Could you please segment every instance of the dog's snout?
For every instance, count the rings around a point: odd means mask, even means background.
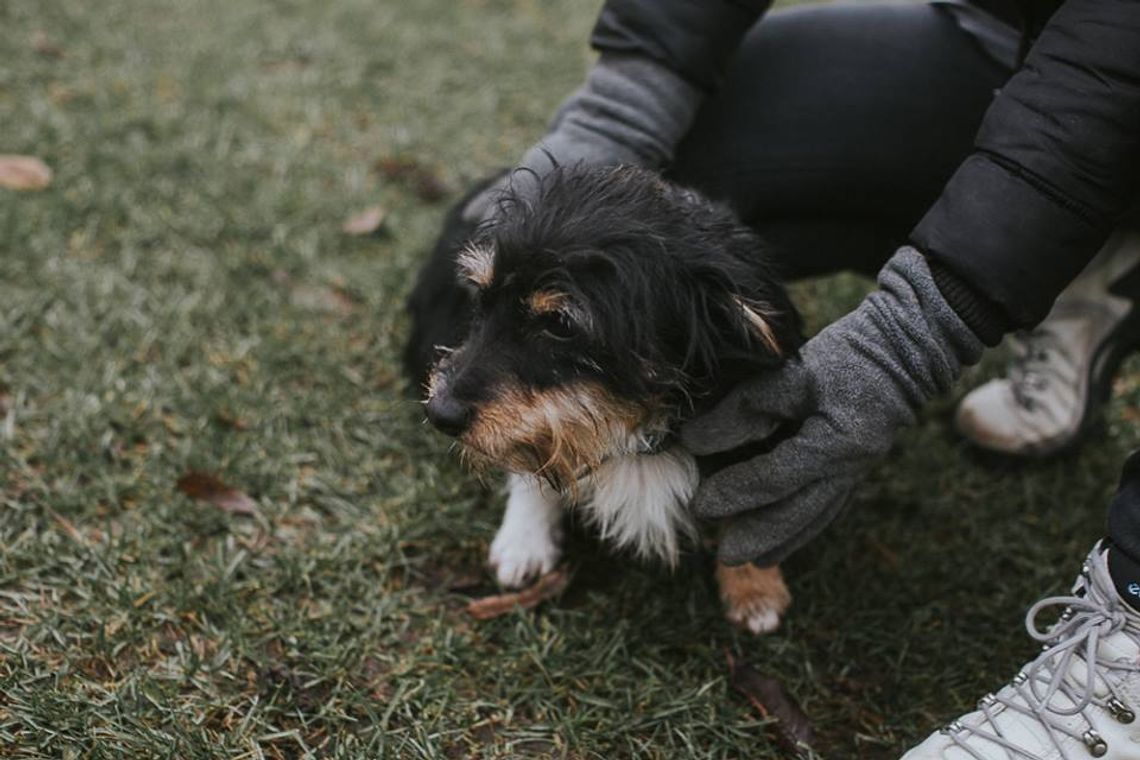
[[[429,421],[442,432],[453,437],[458,437],[467,429],[474,415],[474,411],[471,406],[462,402],[449,393],[438,393],[428,400],[426,407],[426,413]]]

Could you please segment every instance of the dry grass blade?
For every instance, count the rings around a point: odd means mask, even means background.
[[[517,607],[531,609],[543,601],[556,597],[562,593],[569,585],[571,574],[563,565],[542,576],[531,586],[521,591],[482,598],[470,602],[467,607],[467,612],[477,620],[487,620],[507,614]]]
[[[0,155],[0,187],[20,191],[42,190],[50,185],[53,175],[52,170],[41,160],[32,156],[10,155]]]
[[[763,717],[773,719],[771,726],[776,739],[783,748],[798,757],[808,757],[814,737],[814,730],[811,723],[798,704],[779,680],[763,675],[746,664],[739,663],[730,653],[726,653],[732,687],[743,695]]]
[[[382,226],[387,216],[386,208],[377,204],[364,209],[349,217],[342,226],[342,231],[348,235],[357,236],[366,236],[377,232]]]
[[[257,503],[245,493],[227,485],[215,475],[199,471],[190,471],[178,479],[176,485],[179,491],[193,499],[209,503],[224,511],[236,514],[249,515],[257,514],[258,510]]]

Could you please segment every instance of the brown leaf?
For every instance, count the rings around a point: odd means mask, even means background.
[[[436,173],[426,172],[417,176],[412,184],[412,192],[421,200],[428,203],[436,203],[446,198],[450,194],[450,189]]]
[[[357,299],[343,288],[338,287],[318,286],[299,284],[292,289],[290,296],[290,300],[293,305],[306,310],[337,314],[341,316],[347,316],[353,313],[358,304]]]
[[[32,35],[31,42],[31,48],[38,54],[48,58],[59,59],[64,57],[64,51],[48,37],[46,33],[41,30],[36,32]]]
[[[387,179],[407,186],[421,201],[432,203],[442,200],[450,194],[450,189],[434,170],[425,166],[415,159],[397,156],[381,158],[376,165],[378,172]]]
[[[383,224],[387,215],[387,209],[380,205],[373,205],[356,213],[348,218],[342,226],[342,231],[348,235],[357,236],[364,236],[372,234],[379,230]]]
[[[216,476],[202,471],[190,471],[178,479],[176,485],[179,491],[193,499],[207,502],[227,512],[245,515],[256,515],[258,511],[257,503],[253,499],[243,492],[228,486]]]
[[[877,555],[883,565],[892,570],[897,570],[900,564],[900,558],[898,553],[880,541],[874,538],[868,538],[865,543],[874,555]]]
[[[19,191],[42,190],[50,185],[53,175],[52,171],[44,162],[37,158],[29,156],[13,155],[0,155],[0,187]]]
[[[296,280],[284,269],[276,269],[269,273],[269,279],[276,285],[288,288],[288,298],[294,306],[311,311],[320,311],[338,314],[342,317],[348,317],[360,304],[358,297],[349,292],[343,281],[338,278],[330,285],[312,285]]]
[[[730,653],[726,653],[732,687],[743,695],[763,717],[772,719],[771,727],[777,741],[783,748],[799,757],[806,757],[814,736],[813,726],[795,700],[778,680],[761,674],[746,664],[738,663]]]
[[[222,409],[215,413],[214,420],[220,427],[239,432],[243,432],[249,429],[249,424],[247,420],[239,416],[230,410],[226,409]]]
[[[566,567],[562,566],[542,576],[531,586],[518,592],[497,595],[474,600],[467,605],[467,612],[477,620],[487,620],[507,614],[516,607],[531,609],[543,601],[558,596],[569,586],[571,575]]]

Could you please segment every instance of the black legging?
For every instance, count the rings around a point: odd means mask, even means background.
[[[970,149],[983,112],[1012,71],[985,51],[974,37],[961,29],[946,7],[910,4],[807,5],[769,15],[747,35],[722,88],[702,108],[693,127],[681,145],[668,176],[728,202],[771,243],[779,270],[788,280],[852,269],[872,276],[908,235]],[[1126,463],[1120,489],[1109,508],[1108,533],[1113,543],[1140,566],[1140,455],[1138,451]]]
[[[784,276],[791,279],[849,269],[873,275],[916,224],[970,149],[981,118],[993,95],[1012,72],[988,55],[971,35],[963,31],[945,8],[930,5],[862,3],[806,6],[773,13],[758,23],[747,35],[722,88],[702,108],[691,131],[680,146],[669,176],[731,203],[745,221],[757,227],[772,244]]]

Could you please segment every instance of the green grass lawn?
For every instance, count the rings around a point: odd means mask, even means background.
[[[673,575],[610,558],[581,536],[569,550],[578,574],[561,600],[481,624],[464,614],[465,601],[492,588],[482,561],[499,516],[500,499],[466,475],[402,389],[395,362],[407,324],[400,306],[446,204],[424,202],[409,183],[375,171],[381,158],[413,159],[439,173],[452,191],[522,152],[591,59],[585,41],[598,4],[555,0],[103,0],[2,0],[0,15],[0,152],[39,155],[56,171],[52,187],[36,194],[0,190],[0,757],[781,757],[760,717],[727,686],[726,650],[785,683],[814,722],[823,758],[890,758],[1009,677],[1035,649],[1021,631],[1021,614],[1037,596],[1066,587],[1099,532],[1121,460],[1139,442],[1140,364],[1122,377],[1104,429],[1079,455],[1046,465],[1015,467],[978,458],[952,436],[949,399],[932,409],[858,495],[856,508],[786,567],[796,602],[781,632],[760,640],[737,634],[722,621],[706,558],[692,557]],[[214,473],[257,500],[256,514],[234,514],[181,494],[175,482],[192,469]],[[796,294],[815,328],[853,305],[865,284],[841,278],[800,286]],[[385,235],[357,239],[339,230],[349,213],[376,203],[389,209]],[[996,356],[967,379],[975,383],[1001,366]]]

